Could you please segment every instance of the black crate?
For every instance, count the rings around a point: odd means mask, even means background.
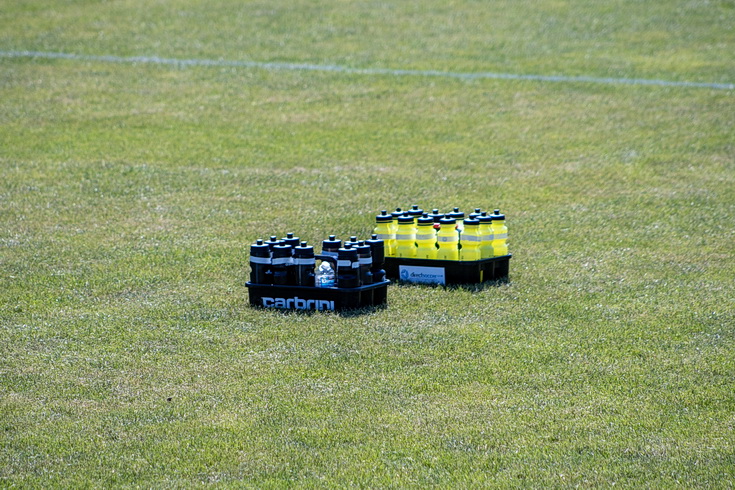
[[[469,284],[497,280],[507,280],[509,273],[509,262],[511,255],[507,255],[472,261],[433,260],[396,257],[385,257],[385,263],[386,277],[404,282],[451,285],[456,284]]]
[[[322,288],[302,286],[287,286],[246,283],[249,291],[249,305],[256,307],[273,308],[289,310],[314,310],[337,311],[381,306],[387,304],[387,286],[391,282],[387,280],[379,283],[353,288]]]

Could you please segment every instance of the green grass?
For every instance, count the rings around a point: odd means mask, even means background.
[[[29,487],[250,485],[254,487],[307,486],[679,486],[728,487],[735,481],[735,93],[722,90],[380,76],[213,67],[179,67],[0,57],[0,485]],[[129,2],[14,2],[0,10],[0,50],[38,50],[81,53],[333,63],[350,66],[628,77],[732,83],[735,79],[735,3],[727,1],[503,2],[221,2],[208,8],[191,1]],[[510,283],[473,290],[391,285],[388,309],[363,315],[278,313],[247,308],[247,246],[257,238],[291,231],[314,243],[330,234],[367,236],[378,209],[416,203],[426,207],[500,208],[507,214],[512,254]]]

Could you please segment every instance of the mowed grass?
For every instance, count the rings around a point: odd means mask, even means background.
[[[166,66],[0,58],[0,483],[4,486],[334,486],[732,486],[735,476],[735,94],[727,90],[375,76],[215,67],[179,68]],[[126,2],[15,2],[2,10],[0,49],[333,63],[355,66],[631,77],[732,83],[734,79],[733,2],[467,2],[377,3],[365,2],[221,3],[208,9],[185,1],[153,4]],[[247,307],[247,246],[257,238],[291,231],[315,244],[329,234],[367,236],[379,209],[415,204],[425,207],[500,208],[507,214],[512,254],[510,282],[472,289],[391,285],[387,309],[358,315],[284,313]]]

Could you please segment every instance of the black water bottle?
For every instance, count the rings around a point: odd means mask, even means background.
[[[313,246],[308,246],[306,241],[302,241],[300,245],[294,248],[293,252],[293,256],[295,276],[295,284],[299,286],[314,286],[315,282],[315,256]]]
[[[371,270],[373,277],[373,282],[376,283],[385,281],[386,271],[384,270],[385,252],[384,240],[378,238],[378,234],[373,234],[371,238],[365,242],[371,249],[371,255],[372,261]]]
[[[273,285],[293,285],[293,266],[292,247],[285,244],[280,244],[273,247],[272,256]]]
[[[372,266],[372,260],[371,247],[363,241],[359,241],[357,247],[356,246],[357,251],[359,267],[358,266],[361,285],[365,286],[373,283],[374,278],[371,270]]]
[[[337,239],[336,239],[335,235],[330,235],[327,240],[323,240],[322,245],[322,254],[337,258],[338,254],[338,251],[342,245],[342,241]]]
[[[337,286],[340,288],[355,288],[360,286],[359,269],[359,264],[357,250],[348,243],[343,248],[338,249],[337,266]]]
[[[269,246],[262,239],[258,239],[255,244],[252,244],[250,248],[250,266],[251,270],[250,275],[250,282],[256,284],[272,284],[273,277],[271,269],[271,255]]]

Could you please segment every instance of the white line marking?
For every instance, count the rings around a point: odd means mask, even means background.
[[[143,56],[123,57],[111,55],[85,55],[70,53],[27,51],[0,51],[0,57],[11,58],[27,58],[60,59],[116,63],[143,63],[179,66],[204,66],[257,68],[269,70],[280,70],[330,72],[368,75],[440,77],[466,80],[489,79],[553,82],[637,85],[720,89],[729,90],[735,89],[735,83],[672,81],[653,79],[619,78],[608,78],[584,76],[543,75],[484,72],[457,72],[433,70],[419,70],[376,68],[353,68],[337,65],[325,65],[305,63],[238,61],[218,59],[188,59],[164,58],[153,56]]]

